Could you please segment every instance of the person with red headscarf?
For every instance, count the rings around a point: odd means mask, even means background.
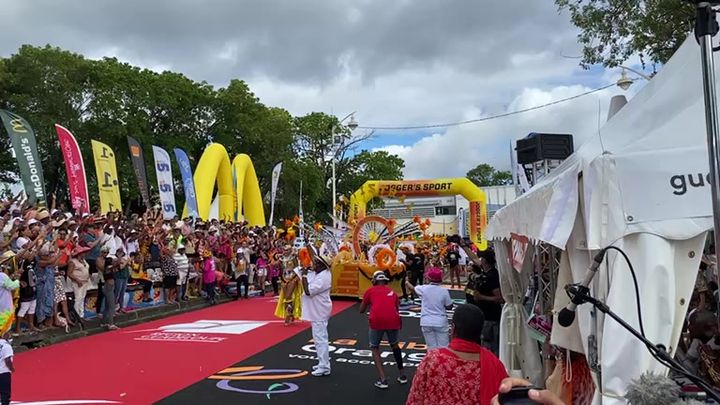
[[[470,304],[465,304],[456,308],[453,316],[452,339],[448,348],[441,348],[428,352],[415,374],[407,401],[407,405],[466,404],[489,405],[498,392],[502,381],[509,376],[501,362],[493,353],[481,346],[484,320],[482,309]]]

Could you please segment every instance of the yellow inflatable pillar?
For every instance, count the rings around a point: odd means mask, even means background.
[[[238,154],[233,161],[232,166],[235,173],[235,204],[238,215],[238,218],[241,213],[250,226],[265,226],[264,208],[258,180],[253,164],[249,156],[245,154]]]
[[[221,144],[213,143],[208,146],[204,152],[197,166],[193,177],[195,185],[199,216],[204,220],[208,220],[210,215],[210,207],[212,203],[215,186],[217,183],[217,193],[219,200],[219,219],[231,220],[234,216],[234,200],[235,192],[233,186],[230,162],[226,149]]]

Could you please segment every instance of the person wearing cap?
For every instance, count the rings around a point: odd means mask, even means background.
[[[372,281],[373,286],[366,291],[359,310],[364,314],[370,306],[369,323],[369,341],[375,364],[379,377],[374,386],[380,389],[387,389],[389,385],[385,373],[380,351],[380,344],[384,336],[387,336],[387,340],[392,349],[393,355],[395,359],[399,374],[397,381],[400,385],[407,384],[408,379],[404,372],[403,359],[399,343],[399,332],[402,325],[399,310],[399,296],[387,285],[390,280],[383,271],[377,271],[373,274]]]
[[[432,267],[427,271],[426,278],[429,284],[414,286],[408,281],[406,281],[406,288],[413,292],[421,298],[421,315],[420,324],[427,347],[427,351],[448,346],[449,340],[449,327],[447,313],[446,311],[453,308],[453,303],[448,290],[442,287],[442,270],[436,267]]]
[[[501,316],[502,306],[504,300],[501,293],[500,284],[499,273],[496,267],[496,261],[494,252],[488,249],[477,254],[466,251],[469,257],[473,262],[465,291],[466,295],[466,302],[474,305],[478,307],[483,311],[485,318],[484,345],[490,349],[494,354],[499,354],[499,325]]]
[[[330,375],[331,371],[329,348],[328,321],[332,312],[332,302],[330,296],[330,292],[332,285],[332,276],[327,263],[315,253],[313,248],[306,239],[306,244],[313,268],[311,273],[305,266],[300,271],[304,294],[301,299],[303,320],[310,321],[312,325],[312,334],[318,358],[318,365],[313,368],[312,375],[318,377]]]
[[[74,296],[74,309],[80,318],[84,318],[85,300],[90,278],[89,264],[86,260],[86,253],[91,249],[83,246],[77,246],[70,252],[70,259],[68,262],[68,268],[67,272],[68,278],[72,281],[72,285]]]

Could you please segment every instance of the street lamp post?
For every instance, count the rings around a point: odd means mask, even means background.
[[[337,148],[335,148],[335,124],[334,121],[331,129],[332,148],[333,147],[331,166],[332,166],[332,198],[333,228],[337,228],[336,215],[336,170]],[[337,123],[342,127],[344,121],[350,118],[350,122],[346,126],[352,131],[358,127],[358,123],[354,117],[355,112],[352,112]]]
[[[616,82],[617,86],[623,90],[627,90],[633,83],[635,81],[627,76],[626,71],[629,71],[650,82],[651,77],[637,70],[624,66],[619,66],[622,70],[621,78]]]

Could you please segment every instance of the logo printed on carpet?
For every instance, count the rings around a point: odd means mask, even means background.
[[[247,394],[265,395],[269,400],[271,395],[282,394],[287,394],[295,392],[300,388],[297,384],[280,380],[294,379],[306,376],[308,372],[303,370],[295,369],[265,369],[264,366],[245,366],[241,367],[234,367],[225,369],[207,378],[211,380],[220,380],[215,386],[221,390]],[[253,389],[247,386],[237,386],[239,381],[279,381],[271,383],[266,389]]]
[[[270,322],[257,321],[215,320],[200,320],[190,323],[165,325],[158,328],[150,330],[133,331],[129,333],[146,332],[151,332],[135,338],[133,340],[146,341],[192,342],[197,343],[218,343],[226,340],[226,337],[211,335],[240,335],[266,325]]]

